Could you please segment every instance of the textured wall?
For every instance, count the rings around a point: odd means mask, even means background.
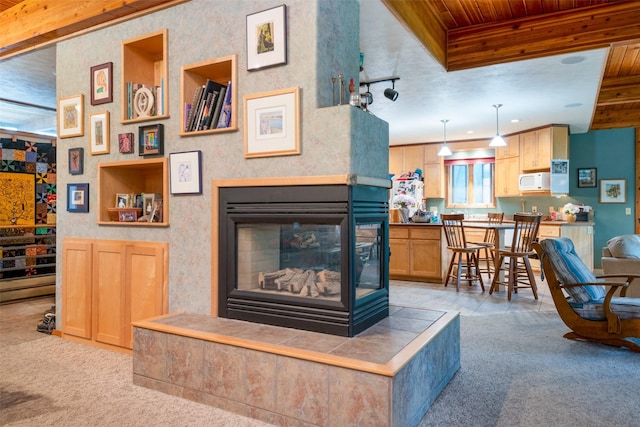
[[[326,175],[354,173],[386,179],[388,172],[388,124],[349,105],[331,106],[331,77],[342,72],[347,80],[353,77],[357,82],[359,52],[358,3],[354,0],[292,0],[287,2],[288,64],[259,71],[246,72],[246,15],[278,6],[282,2],[256,1],[193,0],[179,6],[100,30],[57,44],[57,97],[85,94],[85,127],[91,113],[109,110],[111,115],[111,154],[88,156],[88,132],[82,137],[58,140],[58,170],[67,171],[67,149],[78,146],[85,146],[85,173],[77,177],[59,173],[58,185],[65,188],[68,182],[90,182],[90,213],[69,215],[65,212],[58,212],[58,245],[64,237],[169,241],[169,310],[206,314],[210,312],[211,290],[211,180],[227,178]],[[137,135],[138,125],[164,124],[165,153],[196,150],[203,151],[203,194],[196,196],[169,196],[170,228],[158,228],[97,226],[97,166],[99,162],[137,159],[138,154],[120,154],[115,143],[118,133],[132,132]],[[208,136],[180,137],[180,66],[232,54],[238,54],[238,104],[236,109],[239,131]],[[169,119],[121,125],[121,41],[156,31],[168,27],[169,51]],[[249,94],[294,86],[301,87],[301,155],[296,156],[244,159],[242,96]],[[114,102],[107,104],[90,106],[90,66],[113,61],[114,83]],[[65,194],[61,191],[59,205],[66,206]],[[58,259],[58,272],[63,270]]]

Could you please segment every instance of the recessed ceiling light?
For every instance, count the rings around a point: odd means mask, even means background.
[[[569,56],[571,57],[567,57],[561,60],[561,63],[567,65],[576,64],[584,61],[586,57],[582,56]]]
[[[519,121],[519,119],[511,119],[511,121],[510,119],[511,123],[518,123]]]
[[[473,134],[475,132],[473,130],[469,130],[465,133],[469,134]]]
[[[582,103],[569,103],[571,104],[567,104],[563,107],[568,108],[573,108],[582,106]]]

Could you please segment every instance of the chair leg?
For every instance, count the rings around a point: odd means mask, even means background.
[[[483,292],[485,291],[485,289],[481,273],[479,267],[479,257],[480,249],[478,252],[473,254],[472,256],[473,260],[474,258],[475,270]]]
[[[500,255],[498,259],[494,273],[494,275],[489,292],[490,296],[494,291],[498,291],[499,283],[499,273],[502,268],[502,265],[504,260],[504,256]]]
[[[460,285],[462,270],[462,253],[458,253],[458,258],[457,275],[456,286],[456,290],[458,293],[460,289]]]
[[[517,283],[517,258],[510,257],[509,266],[508,289],[508,301],[510,301],[513,291],[517,292],[517,287],[513,286]]]
[[[527,273],[532,290],[535,300],[538,300],[537,287],[537,286],[533,272],[528,257],[524,257],[524,261]]]
[[[447,287],[448,284],[450,279],[452,270],[455,263],[456,255],[458,255],[454,252],[449,264],[444,286]]]

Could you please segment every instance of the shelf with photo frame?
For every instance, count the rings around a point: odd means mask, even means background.
[[[158,31],[122,41],[122,77],[121,81],[122,91],[122,124],[169,118],[168,89],[168,29],[163,29]]]
[[[180,105],[182,106],[180,136],[187,136],[202,135],[237,131],[237,55],[232,55],[181,66],[181,98]],[[200,108],[199,103],[201,88],[206,87],[208,82],[212,92],[218,92],[224,86],[225,97],[218,94],[215,99],[212,95],[208,106],[205,98],[203,103],[206,108]],[[224,124],[220,124],[220,116],[225,117],[225,102],[230,106],[230,117]],[[205,114],[209,113],[209,121]],[[232,89],[227,93],[228,86]]]
[[[168,158],[147,158],[138,160],[111,162],[103,162],[98,165],[98,225],[147,226],[165,227],[169,225],[168,208],[167,200],[169,195],[168,172]],[[152,203],[151,209],[156,208],[156,213],[150,212],[149,216],[144,210],[144,201],[140,201],[143,206],[116,206],[119,195],[141,195],[142,199],[146,195],[153,195],[154,201],[163,200],[165,203]],[[133,210],[136,210],[135,220],[130,219],[134,216],[129,214],[120,215],[124,212],[129,213]],[[151,213],[153,213],[153,221],[148,221]]]

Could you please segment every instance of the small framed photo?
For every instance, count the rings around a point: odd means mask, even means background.
[[[164,126],[161,124],[154,124],[156,125],[142,126],[139,127],[139,156],[156,155],[163,155],[163,130]]]
[[[68,173],[71,175],[79,175],[83,174],[84,158],[84,149],[80,147],[75,148],[68,149]]]
[[[597,172],[596,168],[578,168],[577,172],[578,176],[577,186],[581,188],[585,187],[587,188],[591,187],[592,188],[597,186]]]
[[[600,179],[600,203],[626,203],[626,179]]]
[[[299,87],[290,88],[244,96],[244,120],[245,158],[273,156],[295,155],[300,154],[299,115]]]
[[[113,102],[113,65],[112,61],[107,63],[91,67],[91,99],[90,101],[91,105],[95,105]]]
[[[61,98],[58,99],[58,106],[57,110],[58,120],[58,138],[64,138],[82,136],[84,135],[84,95],[82,94]]]
[[[134,133],[119,133],[118,138],[119,152],[126,154],[130,153],[134,153],[135,150],[134,145]]]
[[[92,155],[107,154],[110,152],[110,136],[109,111],[102,111],[104,112],[95,113],[90,115],[90,146]]]
[[[287,63],[287,40],[286,17],[286,5],[282,5],[273,8],[252,14],[246,16],[247,66],[249,71],[262,69],[268,67]]]
[[[115,206],[118,208],[125,208],[130,207],[129,196],[128,194],[116,194],[116,201]]]
[[[202,194],[202,173],[201,169],[202,159],[202,151],[191,151],[189,152],[172,153],[169,155],[170,171],[170,184],[171,194]]]
[[[89,212],[89,183],[81,183],[79,184],[67,184],[67,212],[75,212],[84,213]]]
[[[138,219],[138,213],[136,210],[132,209],[126,209],[128,210],[119,211],[118,214],[118,218],[119,222],[136,222]]]

